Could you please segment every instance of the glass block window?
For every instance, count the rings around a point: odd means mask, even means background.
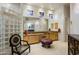
[[[20,17],[20,13],[19,12],[21,12],[21,11],[19,11],[20,8],[18,8],[18,9],[14,7],[13,8],[8,8],[7,10],[6,7],[3,7],[1,8],[2,9],[2,11],[1,11],[2,13],[0,13],[0,54],[8,54],[9,53],[10,54],[9,50],[10,52],[9,39],[11,35],[13,35],[13,34],[20,34],[21,31],[20,31],[20,28],[21,28],[21,17]],[[15,9],[19,10],[17,12],[15,12]],[[6,12],[6,10],[10,11],[10,12]],[[3,9],[6,9],[6,10],[3,10]],[[13,4],[11,6],[13,6]],[[17,7],[17,5],[15,5]],[[14,9],[13,11],[12,9]],[[14,12],[15,14],[13,14]],[[14,8],[15,8],[15,9]]]

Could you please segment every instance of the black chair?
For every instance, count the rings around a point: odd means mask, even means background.
[[[9,41],[10,43],[11,51],[13,56],[14,53],[19,55],[23,54],[26,50],[29,50],[28,54],[29,52],[30,54],[30,46],[27,41],[21,40],[21,38],[19,34],[15,34],[11,36]],[[22,45],[22,42],[26,42],[26,45]]]

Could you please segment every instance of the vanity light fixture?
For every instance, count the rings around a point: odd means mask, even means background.
[[[44,17],[44,15],[45,13],[43,8],[41,8],[38,10],[39,14],[40,17]]]

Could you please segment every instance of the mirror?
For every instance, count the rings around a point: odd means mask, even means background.
[[[28,17],[28,20],[27,18],[25,19],[24,20],[24,32],[28,31],[29,32],[39,32],[44,31],[48,31],[48,19],[42,19],[32,18]]]

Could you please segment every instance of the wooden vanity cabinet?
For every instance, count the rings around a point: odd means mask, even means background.
[[[29,34],[24,36],[24,40],[28,41],[29,44],[32,44],[40,42],[41,35],[42,37],[43,35],[47,37],[46,38],[52,39],[54,41],[58,40],[58,32],[56,31],[52,31],[48,32],[33,32]]]

